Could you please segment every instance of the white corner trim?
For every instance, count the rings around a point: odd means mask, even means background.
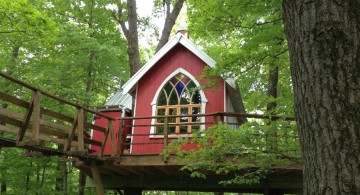
[[[200,84],[193,75],[184,69],[183,68],[179,68],[173,72],[165,79],[164,80],[157,90],[151,103],[152,111],[152,116],[155,116],[156,112],[156,106],[157,100],[163,88],[168,82],[171,79],[179,73],[181,73],[185,75],[193,81],[197,87],[201,86]],[[199,90],[201,98],[201,112],[202,114],[205,113],[206,109],[206,105],[208,101],[203,90]],[[155,133],[155,129],[153,125],[155,124],[155,119],[154,117],[151,121],[150,136],[150,138],[155,138],[154,133]],[[205,129],[205,124],[201,125],[201,130]],[[201,121],[205,122],[205,117],[201,117]]]
[[[130,139],[130,144],[131,142],[130,147],[130,151],[128,152],[132,153],[132,149],[133,145],[132,142],[133,144],[133,136],[131,136]],[[136,115],[137,101],[134,101],[134,107],[133,116],[137,116]],[[135,120],[132,121],[131,134],[134,134],[134,130]],[[135,100],[137,100],[138,94],[138,85],[135,93]]]

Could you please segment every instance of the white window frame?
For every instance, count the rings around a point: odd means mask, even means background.
[[[167,77],[162,83],[157,90],[151,103],[152,111],[152,116],[156,116],[156,111],[158,96],[159,98],[160,93],[165,85],[175,76],[180,73],[184,74],[185,75],[193,81],[197,87],[198,87],[202,86],[200,84],[191,73],[182,68],[179,68],[176,70]],[[199,91],[201,98],[201,114],[204,114],[206,110],[206,105],[208,101],[203,90],[199,90]],[[151,121],[150,136],[150,138],[163,138],[163,135],[154,135],[155,133],[155,119],[154,117]],[[200,131],[201,131],[205,129],[205,124],[204,124],[200,125]],[[201,123],[205,123],[205,117],[201,117]],[[174,135],[169,135],[169,137],[178,137],[180,136]]]

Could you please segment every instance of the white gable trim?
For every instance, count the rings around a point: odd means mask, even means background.
[[[186,48],[188,49],[207,64],[211,67],[215,67],[216,62],[210,57],[193,44],[192,42],[180,33],[179,33],[159,50],[153,57],[123,85],[123,93],[125,94],[132,90],[134,87],[138,82],[155,64],[177,44],[181,44]]]
[[[152,103],[151,101],[152,112],[152,116],[155,116],[156,114],[156,104],[159,96],[163,88],[169,81],[171,79],[179,73],[181,73],[185,75],[193,81],[197,87],[200,87],[201,86],[194,76],[184,69],[183,68],[179,68],[176,70],[167,77],[159,87],[156,92],[154,96]],[[205,113],[206,109],[206,105],[208,101],[203,90],[199,90],[199,91],[201,98],[201,112],[202,114]],[[155,138],[154,133],[155,135],[155,130],[154,126],[155,122],[155,118],[154,117],[151,121],[150,136],[151,138]],[[201,117],[201,120],[204,124],[205,122],[205,117]],[[200,129],[201,130],[205,129],[205,125],[203,124]]]
[[[172,73],[165,79],[164,80],[158,89],[155,94],[152,103],[151,101],[151,105],[156,105],[157,100],[159,95],[161,91],[168,81],[178,74],[179,73],[181,73],[185,75],[193,81],[197,87],[199,87],[201,86],[199,82],[198,82],[194,76],[184,69],[183,68],[179,68]],[[198,91],[200,92],[202,102],[208,102],[207,98],[205,96],[205,92],[204,94],[203,90]]]

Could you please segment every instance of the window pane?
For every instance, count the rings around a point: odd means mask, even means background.
[[[200,114],[200,108],[198,107],[193,107],[192,110],[192,114]],[[200,122],[200,117],[192,117],[192,122]]]
[[[170,82],[171,82],[175,87],[178,81],[179,83],[179,79],[175,77],[173,78],[172,78]]]
[[[192,133],[198,132],[200,130],[200,126],[192,126]]]
[[[179,96],[180,96],[185,86],[182,82],[178,82],[178,83],[175,88],[176,88],[176,90]]]
[[[188,108],[182,108],[180,109],[181,115],[188,115]],[[180,117],[180,122],[188,122],[188,117]]]
[[[164,90],[165,90],[167,95],[169,96],[170,93],[173,88],[173,86],[169,83],[167,83],[164,88]]]
[[[178,103],[178,97],[177,93],[173,90],[171,93],[169,101],[169,104],[167,105],[178,105],[179,101]]]
[[[179,79],[180,80],[184,78],[185,77],[187,76],[182,73],[178,73],[175,77]]]
[[[171,134],[177,133],[176,132],[176,127],[174,126],[170,126],[168,130],[169,130],[168,133]]]
[[[162,91],[158,99],[158,104],[156,105],[160,106],[167,105],[167,99],[165,93],[165,91]]]
[[[165,114],[165,108],[158,108],[157,111],[157,116],[164,116]],[[157,123],[164,123],[164,118],[157,118]]]
[[[187,77],[186,76],[181,79],[181,80],[185,85],[190,81],[192,81]]]
[[[156,134],[163,134],[164,130],[164,128],[162,127],[156,127]]]
[[[167,115],[171,116],[174,115],[178,115],[177,110],[177,108],[169,108],[169,114]],[[176,123],[176,117],[169,117],[168,122],[169,123]]]
[[[181,95],[180,98],[180,103],[181,105],[185,105],[190,104],[190,95],[186,89],[185,89]]]
[[[195,89],[196,87],[195,83],[192,81],[188,83],[187,87],[190,91]]]
[[[195,91],[193,94],[192,100],[192,104],[201,104],[201,96],[199,91]]]
[[[160,116],[164,116],[165,114],[165,108],[158,108],[157,111],[157,115]]]
[[[188,126],[180,126],[180,133],[187,133],[188,131]]]

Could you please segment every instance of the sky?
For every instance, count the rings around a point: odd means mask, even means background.
[[[139,17],[150,17],[150,19],[151,24],[155,24],[158,28],[160,32],[159,31],[160,35],[164,25],[164,17],[156,18],[158,17],[151,17],[152,16],[153,8],[153,0],[136,0],[137,4],[137,12]],[[144,37],[140,37],[140,45],[143,47],[150,47],[151,44],[157,44],[158,40],[154,38],[150,38],[153,33],[153,31],[144,31],[146,32],[141,32],[146,36]],[[180,15],[177,21],[178,24],[184,17],[184,14],[183,14],[181,15]],[[185,4],[181,12],[186,14]]]

